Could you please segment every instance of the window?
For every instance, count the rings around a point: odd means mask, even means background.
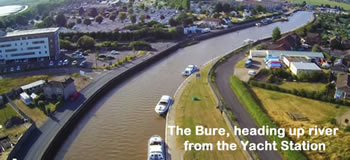
[[[13,57],[22,56],[30,55],[34,55],[36,53],[34,52],[27,52],[25,53],[12,54],[11,56]]]
[[[47,54],[47,51],[44,52]]]
[[[32,44],[40,44],[45,43],[43,40],[41,41],[33,41]]]
[[[40,49],[40,46],[35,46],[37,47],[29,47],[26,49],[31,50]]]
[[[12,52],[17,51],[17,49],[6,49],[5,52]]]
[[[12,45],[10,44],[2,44],[4,45],[0,45],[0,48],[9,47]]]
[[[41,54],[41,51],[39,51],[39,54]]]

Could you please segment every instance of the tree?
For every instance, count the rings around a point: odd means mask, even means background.
[[[118,47],[118,42],[116,41],[114,42],[112,42],[111,45],[112,48],[115,49]]]
[[[254,10],[257,12],[266,12],[266,8],[264,8],[264,7],[260,5],[256,5],[255,7],[254,5]]]
[[[142,23],[145,23],[146,16],[143,14],[142,13],[139,17],[139,21]]]
[[[96,17],[95,21],[100,24],[102,23],[103,19],[104,18],[100,15]]]
[[[119,19],[123,22],[127,17],[127,16],[125,12],[121,13],[120,12]]]
[[[77,20],[76,18],[76,23],[79,24],[83,23],[82,22],[82,21],[79,17]]]
[[[131,15],[134,13],[133,9],[131,8],[128,9],[128,14]]]
[[[312,51],[313,52],[322,52],[322,51],[321,47],[317,44],[315,44],[314,46],[313,44]]]
[[[136,23],[136,19],[137,21],[136,16],[137,15],[132,14],[131,16],[130,14],[130,20],[133,24]]]
[[[28,19],[23,15],[17,15],[15,18],[15,20],[16,24],[25,25],[29,24],[28,23]]]
[[[88,14],[88,15],[92,17],[96,17],[98,14],[98,12],[96,8],[90,8]]]
[[[44,28],[45,27],[49,27],[53,26],[55,22],[53,18],[50,16],[45,17],[43,20],[44,21],[40,23],[43,23]]]
[[[90,25],[91,24],[91,20],[87,18],[85,18],[83,22],[85,25]]]
[[[67,50],[71,50],[75,49],[75,47],[70,41],[66,40],[61,40],[59,41],[60,45],[60,48],[67,49]]]
[[[69,22],[67,26],[69,28],[73,28],[75,26],[75,22]]]
[[[78,41],[77,42],[77,43],[80,48],[87,49],[91,49],[95,47],[95,41],[92,37],[85,35],[81,37],[80,37]]]
[[[56,17],[56,19],[55,20],[57,25],[61,27],[65,27],[67,22],[67,20],[63,13],[59,13]]]
[[[215,12],[222,12],[223,10],[223,6],[221,2],[220,2],[216,4],[215,7]]]
[[[272,35],[272,39],[275,41],[281,38],[281,33],[279,27],[275,27],[277,28],[274,28]]]
[[[172,17],[173,18],[170,18],[168,22],[170,26],[177,26],[177,24],[178,24],[176,20]]]
[[[342,49],[342,45],[340,41],[336,38],[332,38],[334,39],[331,39],[330,44],[331,49]]]
[[[115,21],[116,18],[116,14],[111,14],[109,17],[110,20]]]
[[[230,12],[231,10],[231,5],[227,3],[224,3],[223,7],[223,11],[226,13]]]
[[[80,7],[79,10],[79,15],[82,16],[84,15],[85,11],[83,7]]]

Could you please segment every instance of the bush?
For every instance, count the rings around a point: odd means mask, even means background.
[[[333,125],[336,125],[337,123],[336,119],[334,118],[332,118],[328,120],[329,123]]]
[[[344,130],[346,132],[350,132],[350,126],[346,126]]]
[[[129,47],[130,47],[137,50],[150,50],[152,48],[150,44],[148,42],[142,41],[133,41],[135,42],[131,42],[129,45]]]
[[[78,41],[77,42],[77,43],[80,48],[87,49],[91,49],[95,47],[95,42],[94,38],[93,38],[89,36],[85,35],[81,37],[80,37]]]

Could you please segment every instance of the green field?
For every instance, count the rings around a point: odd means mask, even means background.
[[[348,131],[347,133],[342,130],[340,126],[336,126],[329,123],[328,122],[329,119],[337,117],[347,112],[349,112],[350,108],[346,106],[342,106],[323,102],[305,98],[300,97],[289,94],[257,88],[253,88],[253,90],[257,96],[263,107],[267,112],[269,117],[280,125],[280,127],[287,128],[295,128],[302,127],[305,129],[312,127],[316,125],[319,126],[332,128],[339,127],[340,131],[338,132],[338,136],[308,136],[306,135],[300,138],[292,137],[293,140],[298,142],[303,141],[310,141],[316,143],[322,142],[327,144],[327,148],[326,152],[320,152],[310,151],[306,152],[306,153],[310,159],[318,160],[319,159],[350,159],[350,152],[348,152],[350,149],[350,134]],[[287,112],[295,113],[297,112],[301,114],[309,119],[309,121],[295,121],[290,118]]]
[[[207,73],[210,66],[201,69],[201,75],[200,79],[193,79],[186,85],[177,102],[175,107],[176,117],[175,123],[181,127],[191,128],[192,131],[194,131],[196,125],[202,125],[208,128],[225,128],[226,131],[229,131],[227,126],[220,112],[216,107],[216,101],[214,96],[208,85],[208,78]],[[178,147],[183,149],[183,144],[185,140],[189,140],[190,142],[201,143],[205,143],[205,142],[214,144],[214,150],[212,151],[187,151],[184,156],[184,159],[190,159],[188,160],[197,159],[246,159],[244,155],[240,149],[236,151],[218,151],[215,149],[215,145],[217,141],[222,140],[229,143],[235,143],[235,139],[231,135],[230,137],[222,136],[196,136],[194,133],[189,136],[179,136],[179,138],[176,138]],[[193,96],[197,97],[201,100],[195,101],[192,100]]]
[[[346,10],[350,10],[350,4],[343,3],[332,1],[326,0],[288,0],[291,2],[299,3],[303,3],[303,1],[304,1],[308,4],[317,5],[321,5],[321,4],[325,5],[328,4],[333,7],[335,6],[339,6],[345,9]]]
[[[12,90],[13,89],[19,88],[20,86],[28,84],[34,82],[38,80],[44,80],[50,77],[46,75],[39,75],[37,76],[20,77],[18,78],[5,78],[0,80],[0,94],[6,93]]]
[[[295,89],[298,90],[305,89],[303,90],[314,91],[320,91],[324,89],[325,89],[326,85],[325,83],[314,83],[298,82],[284,82],[279,86],[282,88],[291,90]]]
[[[7,104],[2,107],[0,107],[0,125],[2,125],[4,127],[6,121],[12,117],[15,116],[17,116],[22,117],[20,116],[19,116],[15,110],[8,104]]]
[[[251,92],[247,86],[238,78],[236,76],[232,76],[230,81],[231,87],[233,91],[239,100],[246,108],[250,114],[255,120],[256,121],[258,126],[260,127],[264,125],[269,127],[272,128],[279,128],[279,127],[276,123],[271,120],[269,116],[265,113],[263,109],[259,104],[258,102],[252,94],[250,94]],[[296,151],[292,151],[286,150],[288,151],[281,151],[282,154],[285,159],[294,160],[303,160],[307,159],[303,153],[301,152]],[[272,136],[267,136],[270,141],[276,141],[278,147],[281,143],[284,139],[285,140],[289,141],[290,139],[286,137],[284,138],[278,138],[277,136],[271,135]]]

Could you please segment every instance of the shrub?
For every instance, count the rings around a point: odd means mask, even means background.
[[[344,130],[346,132],[350,132],[350,126],[346,126]]]
[[[335,125],[336,125],[337,122],[335,118],[332,118],[328,120],[329,123]]]

